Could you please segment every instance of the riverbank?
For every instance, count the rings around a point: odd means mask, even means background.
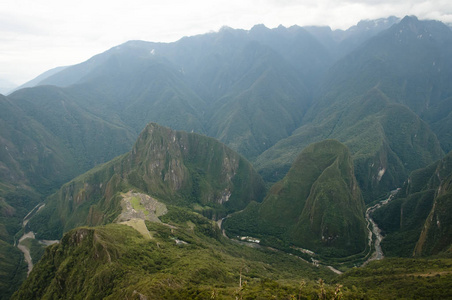
[[[22,236],[19,240],[17,245],[18,249],[24,253],[24,257],[26,262],[27,262],[28,267],[27,276],[29,275],[33,268],[33,264],[30,252],[30,250],[27,246],[23,244],[23,241],[28,238],[35,239],[35,237],[34,233],[30,231]]]
[[[32,270],[34,266],[30,247],[29,248],[30,243],[25,243],[26,240],[29,239],[35,240],[35,234],[31,231],[25,232],[27,224],[31,217],[42,209],[45,205],[44,203],[40,203],[33,208],[24,218],[22,224],[22,229],[25,233],[20,237],[17,243],[17,248],[24,254],[24,258],[28,266],[28,270],[27,275],[28,276]],[[37,240],[43,247],[44,247],[60,242],[57,240]]]
[[[366,220],[368,223],[368,225],[371,225],[372,229],[369,228],[369,245],[374,244],[375,251],[370,258],[363,263],[362,266],[366,265],[370,262],[376,260],[380,260],[384,258],[384,254],[381,246],[381,242],[383,238],[381,231],[376,222],[372,219],[371,214],[376,210],[388,204],[394,197],[397,193],[399,189],[395,189],[397,190],[392,191],[387,199],[380,202],[366,209]],[[375,241],[373,241],[373,236],[375,236]]]

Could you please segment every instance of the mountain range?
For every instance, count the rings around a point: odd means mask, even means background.
[[[165,219],[189,236],[200,224],[202,246],[211,233],[219,243],[229,243],[218,237],[208,220],[218,221],[229,237],[246,236],[260,239],[261,246],[311,259],[306,253],[314,252],[323,260],[336,263],[349,257],[366,256],[373,244],[368,244],[365,209],[386,197],[391,190],[402,188],[393,200],[371,214],[385,235],[382,245],[384,253],[394,257],[444,255],[450,250],[448,206],[450,182],[449,154],[452,149],[452,65],[452,30],[443,23],[409,16],[402,19],[394,18],[363,21],[345,31],[321,27],[279,27],[270,29],[258,24],[248,31],[224,27],[218,32],[183,38],[173,43],[130,41],[101,53],[82,63],[49,71],[6,96],[0,95],[0,264],[6,272],[0,274],[0,294],[10,296],[25,278],[26,269],[18,249],[14,247],[21,235],[32,230],[38,240],[70,239],[47,251],[41,269],[53,283],[50,289],[39,294],[54,295],[55,282],[63,257],[55,259],[62,247],[71,253],[85,250],[83,240],[73,242],[84,231],[103,248],[120,225],[76,229],[80,226],[97,226],[140,219],[135,227],[161,233],[165,225],[154,225]],[[34,272],[25,286],[30,290],[38,280]],[[113,248],[103,251],[109,257],[124,250]],[[140,247],[134,239],[127,248]],[[168,242],[166,236],[152,247]],[[7,253],[12,253],[13,260],[6,260]],[[52,267],[50,261],[60,261]]]

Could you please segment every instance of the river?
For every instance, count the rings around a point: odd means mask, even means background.
[[[21,242],[29,238],[31,239],[35,239],[35,234],[31,231],[25,232],[26,226],[31,217],[42,209],[46,204],[40,203],[31,210],[24,218],[22,224],[22,229],[24,230],[24,234],[22,236],[19,240],[17,244],[18,249],[24,253],[24,258],[28,265],[28,269],[27,276],[29,275],[33,268],[33,263],[31,255],[30,250],[27,245],[26,245]],[[60,242],[57,240],[38,240],[38,242],[46,246]]]
[[[367,208],[365,215],[369,230],[368,241],[370,247],[372,247],[372,243],[374,245],[375,251],[362,265],[363,266],[367,265],[370,262],[376,260],[380,260],[384,258],[384,254],[381,246],[381,242],[383,238],[381,234],[381,230],[371,216],[372,212],[376,210],[389,203],[397,193],[399,189],[395,189],[397,190],[392,191],[387,199],[376,204],[371,207]],[[259,244],[242,241],[238,241],[234,239],[230,239],[233,241],[240,242],[241,244],[253,247],[259,247]],[[224,236],[227,237],[224,229],[222,229],[222,222],[231,215],[229,215],[217,221],[218,226],[222,231]],[[342,274],[342,272],[336,269],[331,266],[325,266],[337,274]],[[320,261],[312,260],[315,265],[320,263]],[[375,235],[375,243],[373,239]]]
[[[363,263],[362,267],[374,260],[380,260],[384,258],[384,255],[381,246],[381,242],[383,238],[381,231],[378,226],[375,222],[370,216],[372,212],[390,202],[394,196],[397,192],[397,190],[390,193],[392,194],[385,200],[372,206],[367,209],[365,214],[368,225],[371,225],[372,229],[369,229],[369,246],[371,246],[373,241],[373,235],[376,239],[374,243],[375,252],[367,261]],[[24,258],[28,265],[28,275],[32,271],[33,267],[32,259],[30,253],[30,249],[25,245],[20,242],[28,238],[35,239],[35,234],[31,231],[25,233],[19,240],[17,246],[24,254]],[[42,209],[46,205],[42,203],[35,207],[24,217],[23,222],[23,227],[24,231],[27,224],[31,217]],[[39,240],[40,243],[46,246],[59,242],[58,240]],[[259,247],[260,245],[255,243],[241,242],[246,245],[254,247]],[[228,216],[217,221],[220,230],[222,225],[223,220],[230,216]],[[330,266],[326,266],[334,272],[338,274],[343,273]],[[223,235],[226,236],[226,235],[223,229]]]
[[[369,229],[369,246],[371,246],[373,241],[373,236],[375,236],[375,240],[374,245],[375,251],[371,257],[365,262],[364,262],[362,266],[366,265],[370,262],[376,260],[380,260],[384,258],[384,254],[381,247],[381,242],[383,238],[381,231],[376,222],[372,219],[371,215],[375,210],[380,208],[385,205],[386,205],[391,201],[398,191],[400,189],[395,189],[397,190],[392,191],[389,197],[385,200],[378,203],[371,207],[367,208],[365,216],[369,226],[370,224],[373,229]]]

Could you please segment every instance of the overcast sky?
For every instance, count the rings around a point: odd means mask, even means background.
[[[264,24],[271,29],[281,24],[285,26],[298,25],[327,25],[334,29],[346,29],[363,19],[374,19],[393,15],[399,17],[414,15],[421,19],[434,19],[452,24],[452,0],[403,0],[399,1],[387,0],[252,0],[122,0],[1,0],[0,5],[0,79],[8,80],[17,84],[21,84],[54,67],[79,63],[86,60],[92,56],[129,40],[137,39],[158,42],[172,42],[184,37],[219,30],[223,25],[235,28],[249,29],[256,24]]]

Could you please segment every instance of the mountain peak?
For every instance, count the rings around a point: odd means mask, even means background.
[[[396,28],[396,35],[408,32],[415,34],[417,38],[425,37],[425,34],[428,34],[429,37],[437,38],[441,35],[441,39],[450,39],[446,36],[450,33],[450,28],[446,25],[440,21],[428,20],[420,20],[415,16],[405,16],[400,22]]]
[[[419,21],[417,17],[413,16],[405,16],[402,20],[399,25],[400,27],[400,32],[402,32],[402,30],[407,30],[416,34],[420,33],[421,31],[425,31],[425,29],[421,21]]]
[[[400,23],[402,24],[407,23],[419,22],[418,18],[417,17],[413,15],[409,16],[408,15],[406,16],[402,19]]]
[[[271,29],[270,29],[263,24],[258,24],[254,26],[248,31],[248,34],[251,36],[264,36],[271,32]]]
[[[70,214],[60,211],[57,215],[65,215],[67,222],[58,228],[66,231],[80,225],[98,225],[115,219],[121,211],[120,201],[124,194],[132,190],[152,197],[163,203],[188,207],[197,207],[198,211],[211,218],[223,217],[227,213],[243,209],[250,201],[261,201],[265,190],[261,177],[244,158],[215,139],[198,134],[174,130],[151,122],[142,132],[130,152],[84,174],[65,185],[61,189],[52,199],[47,206],[51,210],[60,207],[72,207]],[[37,234],[46,235],[47,227],[54,228],[53,219],[47,225],[38,214],[37,219],[30,221],[30,225]],[[57,238],[56,234],[61,235],[62,231],[53,231],[53,238]],[[47,208],[41,211],[45,216]],[[77,200],[72,204],[72,198]],[[87,211],[84,207],[91,207]]]
[[[366,30],[370,30],[374,29],[378,27],[387,28],[401,20],[400,19],[394,16],[390,16],[392,17],[369,20],[360,20],[356,26],[352,26],[349,30],[359,30],[357,29]]]

